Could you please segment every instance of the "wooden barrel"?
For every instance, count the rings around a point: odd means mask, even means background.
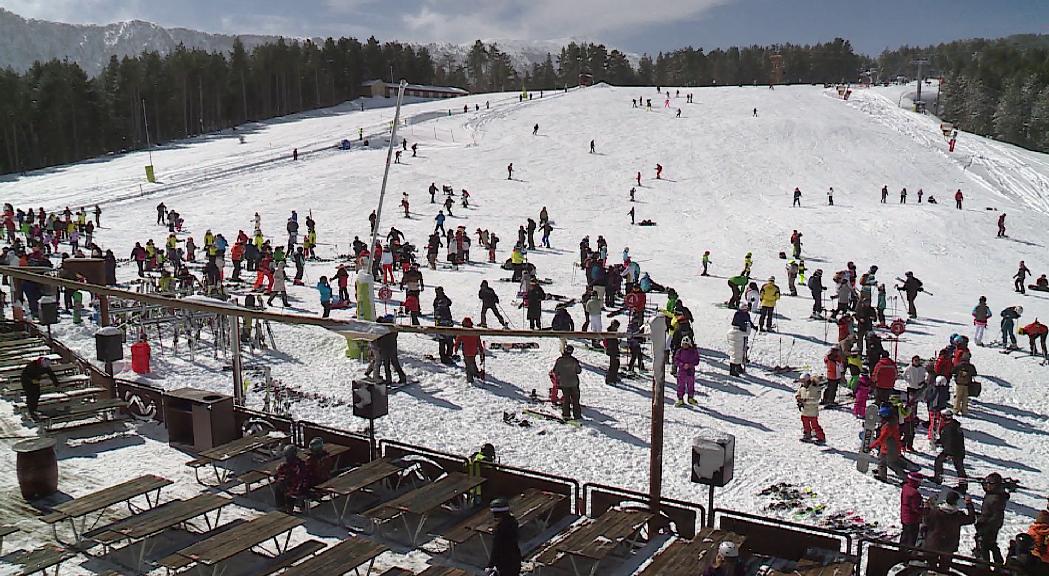
[[[41,437],[21,441],[11,446],[17,455],[17,477],[22,496],[27,500],[32,500],[44,497],[57,492],[58,486],[58,469],[56,456],[54,448],[56,443],[53,438]]]

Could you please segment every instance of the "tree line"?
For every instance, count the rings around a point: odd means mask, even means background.
[[[980,39],[960,41],[925,47],[906,47],[882,53],[876,62],[883,77],[901,75],[910,77],[915,74],[914,61],[920,59],[927,61],[928,76],[942,76],[937,113],[941,118],[952,123],[959,129],[1043,152],[1049,152],[1049,36],[1033,35],[1019,35],[995,40]]]
[[[782,56],[785,83],[849,82],[869,60],[855,53],[846,39],[812,45],[753,46],[706,51],[690,47],[640,58],[636,66],[625,53],[594,43],[572,43],[523,71],[516,70],[510,57],[495,44],[476,41],[463,62],[437,62],[426,48],[397,42],[381,43],[373,37],[363,42],[353,38],[326,39],[323,43],[278,40],[247,51],[238,39],[229,54],[178,47],[166,56],[150,50],[134,57],[112,58],[99,76],[90,79],[77,63],[62,59],[36,63],[22,75],[9,69],[0,71],[0,123],[4,148],[0,152],[0,173],[30,170],[130,150],[225,129],[241,124],[334,105],[360,96],[364,80],[402,78],[414,83],[460,86],[475,92],[518,90],[550,90],[578,84],[581,73],[614,85],[661,85],[702,86],[770,83],[772,54]]]

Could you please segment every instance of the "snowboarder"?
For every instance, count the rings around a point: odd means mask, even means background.
[[[1022,259],[1019,264],[1018,271],[1013,275],[1014,283],[1014,290],[1022,294],[1026,294],[1026,276],[1033,274],[1026,266],[1024,261]]]
[[[796,187],[793,192],[793,200],[792,207],[796,206],[801,208],[801,198],[802,194],[800,188]]]
[[[581,416],[579,377],[582,371],[580,363],[573,356],[574,348],[568,344],[552,368],[557,379],[558,385],[563,394],[562,407],[562,418],[568,423],[580,420]]]
[[[820,407],[820,401],[824,392],[822,380],[818,377],[813,377],[808,372],[799,377],[799,388],[795,395],[796,402],[801,415],[801,421],[803,429],[802,442],[813,442],[818,445],[823,445],[826,441],[826,436],[818,420]]]
[[[680,407],[684,405],[686,394],[688,404],[696,405],[695,390],[696,368],[700,359],[698,349],[694,345],[691,337],[686,336],[681,339],[681,344],[674,356],[673,360],[676,367],[677,391],[677,399],[675,406]]]
[[[772,275],[760,290],[761,306],[759,321],[759,329],[769,332],[773,332],[773,319],[775,306],[781,296],[779,287],[775,283],[775,279]]]
[[[1017,344],[1015,334],[1013,333],[1016,320],[1022,316],[1023,310],[1023,306],[1013,306],[1002,310],[1000,314],[1001,319],[1002,343],[1003,348],[1017,349]]]
[[[993,315],[988,305],[986,296],[980,296],[979,301],[972,311],[973,322],[975,327],[974,332],[974,340],[977,346],[984,346],[983,339],[989,318]]]
[[[1002,213],[999,217],[997,223],[998,228],[997,237],[1002,238],[1006,237],[1006,229],[1005,222],[1006,214]]]
[[[963,207],[963,201],[964,197],[962,192],[959,188],[955,194],[956,209],[961,210]]]

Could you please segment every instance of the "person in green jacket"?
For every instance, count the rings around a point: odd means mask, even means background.
[[[732,295],[730,299],[726,304],[730,309],[738,309],[743,289],[749,281],[749,275],[739,275],[729,278],[727,282],[732,291]]]
[[[877,315],[880,328],[886,326],[885,312],[887,305],[886,289],[885,284],[879,284],[877,294]]]

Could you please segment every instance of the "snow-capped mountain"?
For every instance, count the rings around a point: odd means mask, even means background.
[[[0,68],[11,68],[19,72],[26,70],[36,61],[45,61],[53,58],[66,59],[77,62],[91,77],[103,70],[112,55],[120,57],[140,54],[143,50],[154,50],[162,54],[170,53],[181,43],[187,47],[201,49],[211,52],[228,52],[232,46],[235,35],[209,33],[183,28],[167,28],[148,22],[136,20],[100,25],[72,24],[24,18],[0,7]],[[482,40],[487,44],[496,43],[502,51],[508,54],[517,69],[522,72],[543,61],[548,53],[556,56],[564,45],[579,39],[565,39],[541,41],[524,41],[501,39]],[[448,43],[418,44],[430,50],[435,62],[447,66],[463,63],[474,42],[460,44]],[[256,35],[239,35],[248,50],[258,45],[278,40],[276,36]],[[323,42],[323,38],[312,38],[317,42]],[[636,62],[636,55],[627,55]]]

